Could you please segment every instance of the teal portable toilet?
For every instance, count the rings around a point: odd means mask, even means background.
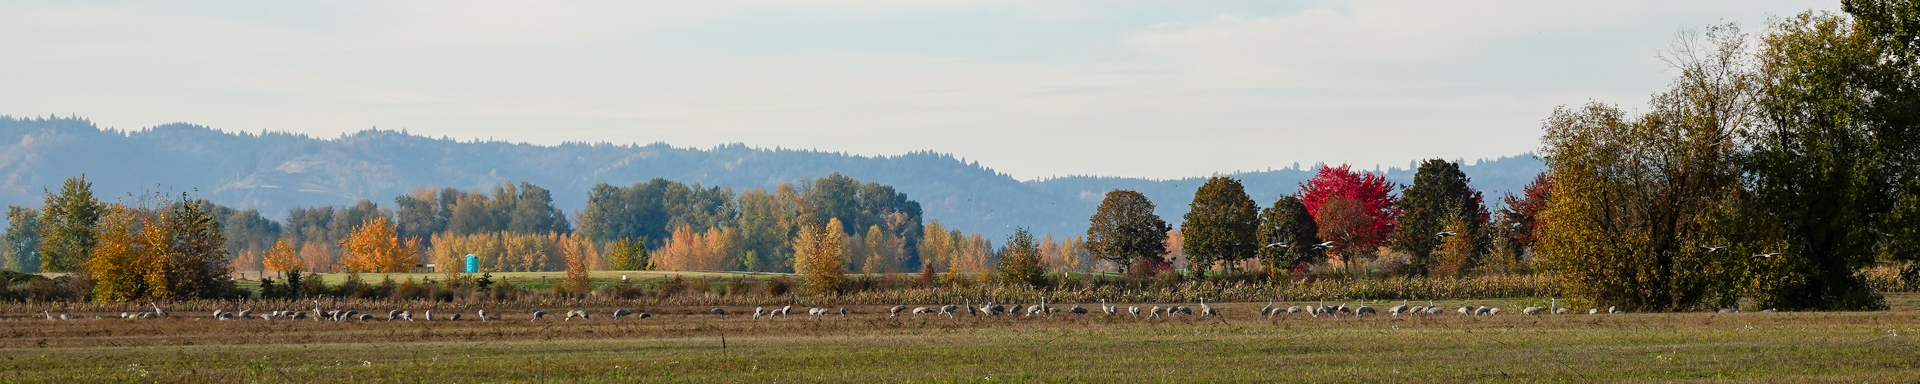
[[[465,273],[478,273],[478,260],[477,255],[472,254],[468,254],[465,258]]]

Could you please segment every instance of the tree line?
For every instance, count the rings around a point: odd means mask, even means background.
[[[1154,204],[1142,194],[1127,190],[1110,191],[1092,217],[1083,247],[1089,256],[1110,262],[1132,275],[1155,275],[1184,266],[1188,275],[1204,277],[1209,273],[1261,270],[1273,276],[1301,276],[1315,268],[1330,268],[1356,275],[1378,273],[1413,276],[1464,276],[1482,268],[1496,273],[1522,270],[1534,244],[1530,234],[1550,185],[1544,174],[1527,186],[1524,194],[1507,196],[1498,212],[1490,212],[1458,163],[1437,159],[1421,162],[1412,185],[1399,186],[1374,173],[1356,172],[1347,166],[1323,166],[1293,194],[1283,196],[1264,208],[1250,199],[1241,181],[1225,176],[1212,177],[1198,189],[1180,226],[1176,229],[1154,213]]]

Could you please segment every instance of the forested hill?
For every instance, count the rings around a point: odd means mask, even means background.
[[[388,207],[398,195],[422,188],[452,187],[482,191],[502,182],[528,181],[552,190],[556,206],[571,213],[585,205],[586,191],[597,183],[627,185],[655,178],[733,188],[736,192],[837,173],[892,186],[923,205],[924,217],[957,229],[1002,238],[1016,226],[1031,227],[1037,235],[1070,236],[1084,233],[1087,219],[1107,191],[1118,188],[1139,190],[1151,198],[1168,221],[1176,223],[1205,176],[1172,180],[1075,176],[1023,182],[989,168],[945,154],[926,152],[871,157],[805,150],[752,148],[737,144],[706,149],[676,148],[663,143],[636,145],[571,143],[554,146],[428,138],[395,131],[368,130],[329,139],[286,133],[230,133],[180,122],[135,131],[103,130],[85,119],[0,117],[0,203],[36,207],[42,203],[43,189],[55,188],[67,177],[85,173],[99,196],[109,200],[141,191],[184,192],[237,208],[257,208],[276,220],[296,206],[350,204],[363,198]],[[1488,191],[1489,204],[1505,191],[1516,191],[1542,169],[1541,162],[1528,154],[1465,165],[1477,188]],[[1234,174],[1264,206],[1310,177],[1311,166]],[[1388,178],[1403,183],[1411,180],[1411,170],[1387,169]]]

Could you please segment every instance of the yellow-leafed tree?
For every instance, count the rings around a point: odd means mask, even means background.
[[[843,224],[836,218],[825,225],[818,223],[809,223],[803,226],[793,241],[794,254],[797,259],[795,264],[798,271],[804,277],[809,289],[820,294],[837,290],[841,283],[845,269],[842,251],[845,241],[844,234],[839,230]]]
[[[410,271],[417,260],[416,250],[419,240],[411,239],[403,242],[399,239],[391,222],[383,217],[377,217],[355,228],[351,235],[341,242],[341,249],[344,255],[340,263],[350,272],[364,272],[385,273]]]

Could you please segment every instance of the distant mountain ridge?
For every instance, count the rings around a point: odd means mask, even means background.
[[[751,148],[738,143],[706,149],[678,148],[662,143],[631,145],[572,143],[550,146],[490,141],[461,141],[370,129],[330,139],[280,132],[227,132],[180,122],[132,131],[102,129],[81,118],[17,118],[0,115],[0,203],[36,207],[42,204],[43,188],[56,188],[65,178],[86,173],[98,196],[110,200],[143,191],[186,192],[230,207],[259,209],[270,218],[283,218],[288,209],[300,206],[350,204],[363,198],[390,207],[396,196],[421,188],[449,186],[469,190],[490,190],[495,183],[527,181],[552,190],[558,207],[570,213],[584,206],[587,189],[600,182],[623,186],[656,178],[734,188],[735,192],[841,173],[857,179],[891,185],[922,204],[924,217],[950,227],[1002,239],[1016,227],[1030,227],[1039,237],[1084,235],[1087,220],[1108,190],[1132,188],[1149,196],[1165,219],[1176,225],[1205,176],[1166,180],[1091,176],[1073,176],[1024,181],[948,154],[916,152],[893,156],[859,156],[810,150]],[[1545,167],[1537,157],[1526,154],[1462,164],[1476,188],[1486,192],[1490,204],[1507,191],[1517,191]],[[1294,190],[1311,175],[1313,167],[1299,167],[1227,174],[1244,181],[1251,196],[1263,206]],[[1403,185],[1412,179],[1411,169],[1374,170]]]

